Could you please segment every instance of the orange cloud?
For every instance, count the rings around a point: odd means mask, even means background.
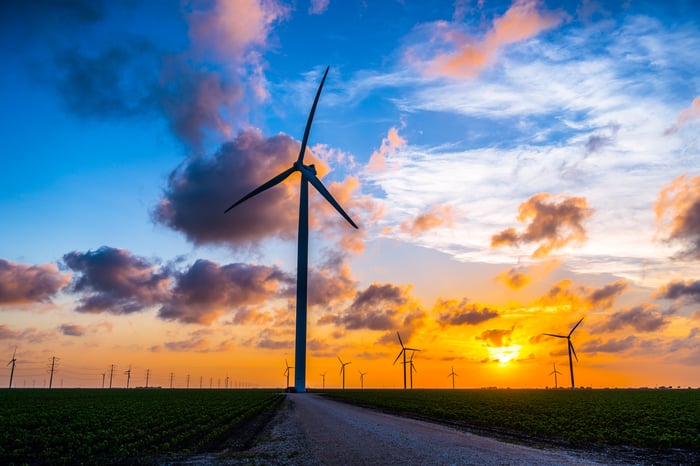
[[[453,226],[453,209],[451,205],[433,205],[430,211],[424,212],[420,214],[414,219],[404,221],[399,227],[402,232],[407,233],[414,237],[441,226],[445,225],[449,227]]]
[[[559,249],[570,243],[577,242],[579,243],[586,239],[586,232],[582,223],[591,216],[594,211],[589,208],[585,198],[561,195],[555,196],[548,193],[540,193],[533,196],[519,206],[519,214],[517,219],[523,223],[530,222],[522,233],[518,233],[514,228],[508,228],[491,237],[491,247],[497,247],[505,245],[516,246],[522,243],[541,243],[531,256],[535,258],[545,257],[555,249]]]
[[[697,96],[692,102],[690,106],[682,111],[677,118],[676,123],[665,131],[664,134],[667,135],[674,133],[680,129],[680,127],[687,123],[689,121],[700,117],[700,96]]]
[[[684,174],[675,179],[667,186],[662,189],[654,206],[657,222],[658,231],[666,241],[676,240],[685,243],[685,249],[678,254],[686,258],[696,259],[700,258],[700,176],[689,177]]]
[[[460,301],[439,299],[433,308],[433,312],[438,314],[437,320],[439,324],[443,326],[452,325],[476,325],[499,316],[498,311],[490,307],[477,304],[470,304],[466,298]]]
[[[510,288],[514,290],[518,290],[527,285],[531,282],[531,277],[526,274],[528,273],[519,270],[515,268],[510,269],[502,272],[497,275],[496,280],[502,283]]]
[[[494,19],[492,26],[481,40],[463,34],[449,27],[445,28],[446,23],[440,23],[441,27],[438,31],[438,39],[442,39],[449,44],[448,50],[438,54],[427,62],[423,70],[427,74],[475,78],[482,70],[495,61],[498,51],[507,45],[534,37],[543,31],[558,26],[564,19],[564,14],[537,10],[541,2],[534,0],[516,0],[502,16]]]
[[[55,264],[37,265],[28,265],[11,262],[0,258],[0,306],[4,305],[43,302],[48,302],[63,287],[68,283],[69,275],[60,273]]]
[[[379,171],[385,169],[387,157],[406,145],[406,140],[398,134],[398,128],[391,127],[388,132],[387,136],[383,138],[379,150],[373,152],[368,163],[367,168],[370,171]]]

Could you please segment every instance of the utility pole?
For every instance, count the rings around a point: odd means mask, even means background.
[[[110,390],[112,388],[113,376],[114,370],[116,365],[112,364],[110,370],[110,375],[109,386]]]
[[[13,376],[15,368],[16,358],[16,347],[15,349],[12,358],[8,365],[12,364],[11,371],[11,372],[9,384],[9,388],[12,388]]]
[[[51,359],[50,379],[49,384],[49,389],[53,388],[52,387],[52,382],[55,368],[55,364],[56,358],[54,355]]]
[[[214,378],[210,377],[210,387],[208,388],[212,389],[213,387],[213,379]]]
[[[225,379],[225,389],[228,389],[229,381],[229,376],[227,375]]]
[[[149,379],[150,373],[150,369],[147,369],[146,376],[146,381],[145,388],[148,388]]]
[[[189,389],[190,378],[190,374],[187,374],[187,377],[186,388]]]
[[[105,381],[106,373],[102,373],[102,389],[106,388],[105,387]]]
[[[170,389],[174,388],[173,387],[173,378],[174,374],[172,371],[170,374]]]
[[[131,373],[131,368],[129,365],[129,369],[124,373],[127,375],[127,382],[126,386],[127,390],[129,388]]]
[[[202,382],[203,378],[201,375],[200,378],[199,388],[202,389]]]

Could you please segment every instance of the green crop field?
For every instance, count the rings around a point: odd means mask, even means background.
[[[497,434],[557,445],[584,446],[592,444],[615,445],[649,448],[680,448],[700,451],[700,390],[434,390],[331,390],[325,392],[327,396],[356,404],[378,408],[391,412],[428,418],[453,424],[480,432]]]
[[[92,464],[150,462],[171,456],[219,450],[250,440],[250,421],[262,412],[273,412],[281,397],[278,391],[266,390],[175,390],[143,389],[121,390],[69,389],[48,390],[42,389],[0,389],[0,464],[30,464],[43,463],[78,464],[84,462]]]

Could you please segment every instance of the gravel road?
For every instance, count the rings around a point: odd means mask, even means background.
[[[285,404],[261,442],[250,451],[227,458],[219,457],[214,461],[218,464],[245,464],[310,465],[479,465],[504,464],[551,465],[598,464],[594,460],[558,450],[544,450],[506,443],[460,431],[433,423],[399,417],[326,399],[322,395],[304,394],[288,394]]]

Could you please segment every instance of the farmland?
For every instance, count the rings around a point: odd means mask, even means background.
[[[81,462],[98,463],[150,462],[154,459],[210,451],[220,451],[228,447],[241,448],[252,439],[254,421],[259,420],[261,413],[274,413],[282,398],[277,390],[171,390],[149,389],[115,390],[78,389],[54,390],[27,389],[0,390],[0,463],[50,463],[76,464]]]
[[[478,432],[531,441],[543,444],[583,447],[590,445],[625,446],[659,449],[680,448],[700,452],[700,390],[437,390],[333,390],[324,392],[329,397],[394,413],[431,419],[451,424]]]

